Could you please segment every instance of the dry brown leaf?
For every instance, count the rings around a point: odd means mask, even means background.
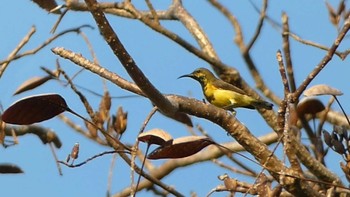
[[[123,109],[120,105],[118,108],[116,116],[113,116],[113,127],[117,134],[122,135],[126,129],[127,127],[127,117],[128,113],[123,111]]]
[[[339,16],[333,7],[327,2],[325,2],[328,10],[330,20],[333,25],[338,26],[340,17]]]
[[[8,174],[23,173],[22,169],[17,166],[13,164],[0,164],[0,174]]]
[[[344,145],[340,142],[334,139],[331,141],[335,151],[340,154],[345,154],[346,152]]]
[[[103,124],[109,117],[109,114],[111,106],[111,99],[110,95],[108,91],[105,91],[100,103],[99,107],[100,117]]]
[[[330,95],[339,96],[343,94],[340,90],[334,88],[324,84],[320,84],[311,87],[305,90],[303,94],[306,96],[313,96],[326,95]]]
[[[314,98],[306,98],[302,100],[301,100],[298,105],[297,108],[297,112],[299,115],[312,114],[316,114],[324,110],[325,108],[324,104],[319,100]]]
[[[26,125],[35,123],[47,120],[65,111],[72,111],[68,107],[63,97],[57,94],[45,94],[43,95],[37,95],[25,98],[18,101],[9,107],[2,115],[2,120],[7,123],[13,124]]]
[[[164,159],[169,158],[173,159],[177,158],[181,158],[185,157],[190,156],[198,152],[207,146],[215,143],[207,137],[203,136],[185,136],[187,137],[178,138],[173,140],[173,143],[169,145],[161,146],[150,153],[147,157],[149,159]]]
[[[91,137],[94,138],[96,138],[98,135],[98,128],[94,125],[92,124],[88,121],[84,121],[86,127],[89,132]],[[97,122],[99,118],[96,118],[96,120]],[[99,124],[98,122],[97,124]]]
[[[323,137],[326,144],[330,147],[332,147],[333,146],[332,141],[332,137],[331,136],[327,131],[323,130]]]
[[[43,9],[49,12],[58,6],[57,5],[57,4],[55,0],[31,0],[38,5]],[[59,11],[61,10],[58,10],[52,13],[58,14],[62,13]]]
[[[26,91],[31,90],[38,87],[39,86],[43,84],[49,80],[52,79],[52,76],[46,76],[44,77],[34,77],[26,81],[19,86],[15,92],[14,95],[16,95]]]
[[[345,2],[344,0],[340,2],[338,6],[337,12],[337,16],[338,14],[339,16],[343,14],[342,13],[345,11],[346,7]]]
[[[173,139],[170,134],[164,131],[165,130],[157,129],[153,129],[146,132],[141,133],[138,137],[138,140],[149,144],[154,144],[161,145],[161,146],[168,142]]]

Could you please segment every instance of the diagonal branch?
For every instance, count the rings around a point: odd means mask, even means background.
[[[128,73],[135,82],[140,88],[143,92],[163,113],[171,115],[175,114],[175,107],[155,88],[138,67],[133,59],[126,50],[106,18],[105,15],[100,8],[96,0],[87,0],[85,1],[99,28],[100,32],[112,50],[124,67]]]
[[[293,99],[296,100],[299,98],[302,93],[311,82],[320,72],[328,63],[331,60],[340,44],[349,30],[350,28],[350,15],[346,20],[343,27],[339,33],[337,37],[332,45],[329,49],[327,53],[321,61],[316,67],[307,77],[299,87],[293,95]]]

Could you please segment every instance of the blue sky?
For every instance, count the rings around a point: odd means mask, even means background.
[[[71,169],[63,166],[63,176],[58,175],[55,163],[48,146],[43,144],[35,137],[28,135],[19,138],[19,145],[0,150],[0,163],[12,163],[21,167],[26,173],[17,175],[0,175],[1,194],[5,196],[105,196],[109,170],[112,157],[107,155],[79,168]],[[186,74],[199,67],[210,68],[208,64],[137,21],[109,16],[110,21],[122,41],[139,66],[161,92],[188,95],[199,99],[203,98],[199,84],[189,79],[176,79],[181,75]],[[55,82],[50,82],[32,91],[12,96],[19,85],[31,77],[45,75],[38,67],[43,66],[54,69],[57,56],[51,53],[50,48],[58,46],[83,54],[87,58],[92,58],[84,41],[79,35],[72,33],[59,39],[35,55],[12,62],[0,80],[1,97],[0,102],[4,109],[17,100],[26,96],[42,93],[60,93],[72,109],[87,117],[86,113],[77,96],[68,88],[63,87]],[[57,19],[57,15],[48,14],[30,1],[17,2],[9,0],[4,0],[0,9],[1,16],[0,47],[0,60],[5,59],[32,26],[36,26],[37,31],[30,42],[21,51],[34,48],[50,37],[50,30]],[[279,22],[282,11],[289,15],[291,30],[302,38],[330,46],[337,33],[328,21],[327,11],[323,1],[309,0],[302,3],[293,1],[271,1],[268,10],[268,16]],[[195,18],[207,33],[222,61],[237,68],[245,79],[254,87],[254,83],[236,45],[233,42],[234,32],[228,21],[205,1],[184,1],[184,5]],[[252,55],[268,86],[282,98],[283,92],[276,60],[276,51],[282,48],[280,33],[266,22],[260,38],[252,50]],[[188,196],[192,190],[202,197],[221,182],[215,177],[228,171],[217,167],[212,163],[206,162],[177,170],[163,180],[166,184],[175,186],[179,191]],[[70,129],[57,119],[53,119],[39,124],[52,129],[58,134],[64,145],[57,152],[58,158],[64,160],[74,144],[79,141],[81,150],[78,162],[108,149],[90,141]],[[128,128],[122,139],[129,143],[134,143],[137,134],[142,123],[152,108],[151,103],[143,98],[113,99],[112,113],[121,105],[129,113]],[[343,91],[344,95],[340,99],[346,109],[350,108],[346,101],[349,101],[349,60],[342,61],[336,56],[332,61],[311,84],[325,83]],[[326,52],[292,41],[291,46],[297,84],[300,84],[307,75],[319,62]],[[126,78],[130,79],[96,29],[82,29],[92,44],[100,64]],[[255,31],[258,15],[248,1],[222,1],[237,17],[241,23],[246,43]],[[239,109],[236,117],[258,136],[271,132],[262,119],[255,111]],[[157,113],[151,120],[145,129],[162,128],[176,137],[189,135],[186,127]],[[69,12],[58,27],[57,32],[85,24],[96,27],[91,15],[83,12]],[[114,171],[112,193],[116,193],[130,184],[129,167],[118,157]],[[103,93],[103,81],[98,77],[85,70],[75,79],[76,83],[97,92]],[[232,141],[221,128],[205,120],[193,117],[194,124],[200,124],[218,142],[227,142]],[[188,33],[178,22],[164,21],[163,25],[177,33],[190,42],[195,43]],[[81,68],[67,61],[60,59],[61,66],[72,76]],[[130,95],[131,94],[111,84],[106,83],[112,96]],[[333,153],[328,166],[339,173],[339,162],[341,158]],[[84,91],[94,108],[98,109],[100,98]],[[171,1],[163,1],[160,5],[154,4],[157,9],[166,8]],[[350,42],[346,39],[339,49],[344,51]],[[66,115],[80,124],[81,120],[66,113]],[[145,150],[145,145],[141,143],[141,148]],[[231,178],[239,175],[231,173]],[[160,166],[162,160],[155,163]],[[259,6],[259,1],[252,1]],[[138,196],[146,196],[145,192]],[[142,3],[141,8],[146,8]]]

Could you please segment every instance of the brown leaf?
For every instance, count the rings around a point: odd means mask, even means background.
[[[173,158],[171,159],[177,158],[181,158],[185,157],[190,156],[198,152],[207,146],[215,143],[207,137],[203,136],[188,136],[186,137],[178,138],[174,140],[172,144],[164,146],[161,146],[150,153],[147,157],[149,159],[154,159]]]
[[[303,94],[306,96],[311,96],[328,95],[339,96],[343,94],[340,90],[336,89],[324,84],[321,84],[310,87],[309,89],[305,90]]]
[[[96,138],[98,135],[97,130],[98,132],[98,128],[94,125],[89,122],[85,121],[84,120],[85,125],[89,132],[91,137],[94,138]]]
[[[121,107],[119,107],[117,111],[117,112],[116,116],[113,116],[113,127],[117,134],[122,135],[126,129],[127,127],[127,117],[128,113],[123,111],[123,108]]]
[[[333,145],[332,142],[332,138],[330,134],[325,130],[323,130],[323,135],[325,143],[330,147],[334,146]]]
[[[103,124],[107,119],[108,119],[111,106],[111,99],[110,95],[108,91],[105,91],[102,99],[101,100],[99,107],[100,117]]]
[[[345,154],[346,152],[344,145],[340,142],[336,140],[332,140],[332,143],[335,151],[340,154]]]
[[[345,10],[346,7],[345,2],[344,0],[340,2],[338,6],[337,13],[337,15],[341,15]]]
[[[13,124],[26,125],[35,123],[47,120],[65,111],[72,111],[68,107],[63,97],[57,94],[46,94],[44,95],[37,95],[25,98],[18,101],[9,107],[2,115],[2,120],[7,123]]]
[[[306,98],[299,102],[298,106],[297,107],[297,111],[299,115],[312,114],[316,114],[324,110],[325,108],[324,104],[319,100],[314,98]]]
[[[49,80],[52,79],[52,76],[46,76],[44,77],[34,77],[26,81],[19,86],[21,87],[18,87],[14,94],[15,95],[19,94],[26,91],[31,90],[38,87],[39,86],[43,84]]]
[[[159,129],[153,129],[146,132],[141,133],[138,137],[138,140],[149,144],[155,144],[163,146],[166,142],[170,142],[172,139],[171,135],[163,130]]]
[[[57,5],[57,4],[55,0],[31,0],[42,8],[49,12],[58,6]],[[61,13],[58,9],[55,13],[54,11],[55,14],[59,14]]]
[[[23,173],[23,171],[18,166],[11,164],[0,164],[0,174],[10,174],[19,173]]]
[[[337,26],[339,22],[339,16],[333,7],[327,2],[325,2],[328,10],[330,20],[333,25]]]
[[[59,69],[53,70],[53,71],[45,67],[40,67],[41,69],[42,70],[46,73],[53,78],[59,78],[60,74],[61,74],[61,70]]]

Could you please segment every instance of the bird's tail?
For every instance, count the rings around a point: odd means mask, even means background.
[[[254,101],[250,104],[253,105],[255,108],[260,109],[258,108],[263,108],[269,110],[271,110],[273,106],[273,104],[262,100],[257,100],[255,101]]]

